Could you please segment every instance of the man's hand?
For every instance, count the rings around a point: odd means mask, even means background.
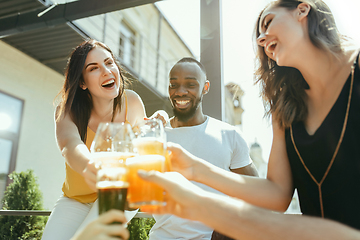
[[[145,120],[152,119],[158,119],[162,121],[163,125],[163,126],[167,126],[166,125],[169,120],[169,117],[167,113],[163,110],[159,110],[155,112],[151,117],[143,119]]]

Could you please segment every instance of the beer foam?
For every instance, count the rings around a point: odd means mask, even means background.
[[[137,155],[136,153],[128,152],[94,152],[96,153],[92,153],[92,158],[97,168],[104,167],[114,167],[119,165],[124,164],[127,158],[136,156]]]
[[[97,180],[100,181],[118,181],[125,180],[127,177],[127,169],[125,167],[105,168],[98,170],[97,175]]]
[[[128,158],[126,161],[126,165],[130,165],[140,163],[144,163],[144,162],[148,163],[153,162],[158,162],[159,160],[165,162],[165,157],[161,155],[157,155],[153,154],[155,155],[141,155],[134,157]]]
[[[117,158],[122,157],[131,156],[135,155],[135,153],[129,152],[92,152],[91,155],[93,159],[106,158]]]
[[[101,182],[97,182],[96,186],[98,190],[99,189],[116,188],[127,188],[129,187],[129,183],[128,182],[120,181],[99,181]]]
[[[123,167],[112,167],[100,169],[98,171],[98,175],[105,175],[112,176],[125,175],[127,172],[127,168],[126,170],[125,166]]]
[[[161,138],[157,137],[137,137],[139,138],[135,138],[133,141],[133,143],[134,145],[139,144],[146,142],[158,142],[163,143],[163,140]]]

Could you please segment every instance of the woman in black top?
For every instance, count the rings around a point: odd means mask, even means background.
[[[188,179],[203,183],[233,197],[239,198],[257,206],[278,211],[285,211],[290,204],[295,188],[298,189],[302,214],[331,219],[355,228],[360,229],[360,207],[359,203],[360,195],[360,75],[358,50],[344,50],[342,37],[338,32],[331,12],[327,5],[320,0],[277,0],[268,5],[259,15],[255,31],[258,48],[257,54],[258,66],[256,73],[257,81],[261,86],[267,114],[272,116],[273,140],[269,161],[267,179],[262,179],[235,175],[212,166],[201,160],[186,153],[174,154],[172,158],[173,169],[181,173]],[[167,209],[161,212],[169,212],[180,214],[173,209]],[[194,217],[194,215],[188,216],[182,211],[182,217]],[[177,152],[178,147],[170,149]],[[199,193],[194,193],[195,197],[199,197]],[[181,199],[182,203],[190,199]]]
[[[268,108],[267,114],[272,115],[274,136],[269,165],[268,178],[282,199],[276,200],[280,210],[286,210],[295,187],[298,191],[301,210],[303,214],[333,219],[359,229],[360,225],[358,218],[360,211],[358,201],[360,194],[358,187],[360,182],[360,156],[359,152],[360,134],[360,74],[356,51],[345,51],[342,46],[341,39],[330,11],[323,1],[297,1],[283,0],[271,5],[263,11],[258,20],[257,35],[259,67],[257,71],[258,81],[263,87],[262,93]]]

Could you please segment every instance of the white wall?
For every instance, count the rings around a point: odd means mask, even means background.
[[[61,87],[63,82],[63,76],[0,40],[0,90],[24,100],[24,107],[15,172],[20,172],[29,169],[33,169],[38,178],[38,182],[43,195],[45,209],[52,209],[55,202],[61,193],[61,189],[65,176],[65,170],[64,161],[58,148],[55,141],[54,126],[54,110],[53,101]]]

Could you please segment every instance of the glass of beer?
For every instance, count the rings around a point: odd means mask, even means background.
[[[164,172],[165,170],[165,156],[167,156],[166,145],[166,136],[162,122],[158,119],[150,119],[142,122],[135,126],[134,129],[136,137],[133,141],[134,151],[140,155],[133,158],[129,158],[126,164],[129,171],[129,182],[130,184],[128,194],[128,198],[129,206],[133,208],[143,208],[146,206],[157,206],[164,205],[163,193],[163,189],[159,187],[155,184],[143,181],[142,179],[138,177],[137,171],[141,169],[147,171],[154,170]]]
[[[132,142],[135,136],[130,125],[122,123],[100,123],[93,141],[92,143],[91,150],[92,157],[98,170],[97,175],[97,184],[99,204],[99,214],[107,211],[111,209],[118,209],[123,211],[125,207],[129,185],[128,180],[128,172],[125,163],[128,158],[136,156],[133,147]]]
[[[136,152],[140,155],[153,155],[153,154],[165,156],[166,152],[166,134],[164,130],[163,123],[158,119],[148,119],[150,120],[145,120],[135,126],[134,128],[136,138],[132,141]]]
[[[148,182],[141,179],[138,175],[138,170],[143,170],[148,171],[155,170],[160,172],[164,172],[164,168],[165,158],[163,155],[154,154],[150,155],[140,155],[132,158],[128,158],[126,163],[128,171],[128,180],[130,184],[128,191],[128,197],[129,207],[134,208],[138,208],[142,209],[145,208],[161,206],[165,205],[164,197],[164,193],[163,189],[159,186],[153,183]]]
[[[126,203],[127,195],[129,184],[127,178],[127,169],[122,162],[117,165],[113,164],[109,167],[103,167],[98,170],[97,177],[97,182],[99,210],[99,215],[111,209],[118,209],[124,211]]]

